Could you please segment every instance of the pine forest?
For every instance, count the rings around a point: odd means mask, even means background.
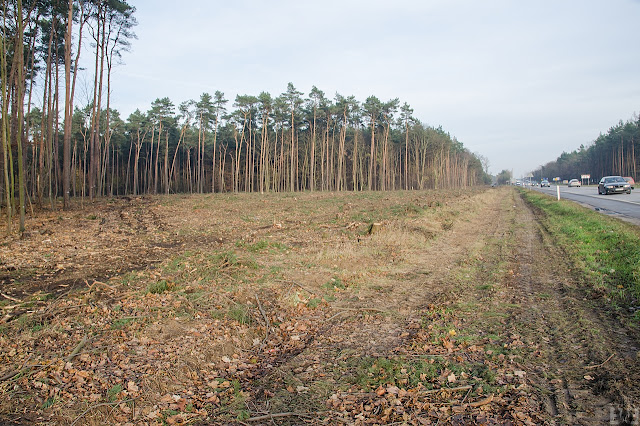
[[[2,34],[2,199],[10,225],[13,212],[19,212],[22,228],[26,205],[55,206],[60,196],[66,208],[72,198],[89,199],[105,196],[236,191],[345,191],[438,188],[466,186],[487,182],[482,161],[440,127],[434,128],[415,120],[411,107],[395,98],[385,102],[372,95],[363,101],[337,94],[332,98],[314,86],[306,96],[291,83],[278,97],[265,92],[256,95],[238,95],[231,103],[220,90],[176,105],[168,98],[157,98],[146,112],[137,110],[124,120],[110,105],[110,94],[118,88],[110,86],[113,68],[135,40],[135,8],[123,1],[43,1],[11,0],[3,5]],[[83,72],[92,74],[91,98],[84,106],[75,101],[77,77]],[[91,69],[82,70],[79,64],[80,54],[93,58]]]
[[[575,178],[580,179],[582,175],[590,175],[592,181],[597,182],[601,177],[609,175],[616,175],[632,177],[636,182],[638,178],[638,159],[640,159],[640,117],[636,116],[625,122],[621,121],[616,125],[611,127],[606,134],[600,134],[593,143],[587,146],[582,145],[576,150],[570,153],[563,152],[557,159],[542,166],[534,172],[534,176],[539,177],[570,179]]]

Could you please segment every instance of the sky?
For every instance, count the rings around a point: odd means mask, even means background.
[[[509,169],[518,178],[565,153],[588,145],[611,127],[640,113],[640,0],[542,0],[534,1],[500,0],[192,0],[184,3],[173,0],[128,0],[136,9],[136,39],[113,72],[111,105],[126,119],[136,108],[146,112],[155,99],[169,97],[176,107],[182,102],[218,90],[224,93],[230,110],[236,95],[257,95],[264,90],[275,97],[286,91],[289,81],[306,96],[314,85],[329,97],[354,95],[361,103],[371,94],[384,101],[397,98],[413,107],[415,118],[428,125],[441,127],[462,142],[467,149],[488,158],[490,174]]]

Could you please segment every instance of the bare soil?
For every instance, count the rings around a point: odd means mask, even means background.
[[[637,327],[595,294],[535,216],[512,188],[372,193],[231,194],[115,198],[78,205],[70,211],[37,211],[27,224],[26,235],[5,237],[0,248],[0,424],[589,424],[637,422],[640,405],[640,346]]]

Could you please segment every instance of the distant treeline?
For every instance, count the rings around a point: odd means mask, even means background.
[[[580,179],[581,175],[587,174],[591,176],[591,180],[597,182],[601,177],[609,175],[619,175],[632,178],[637,181],[638,179],[640,152],[640,118],[636,116],[626,122],[621,121],[616,125],[610,128],[606,134],[600,134],[596,140],[588,146],[581,145],[579,149],[569,153],[564,152],[554,161],[548,163],[533,173],[537,179],[559,177],[563,179]]]
[[[225,95],[218,91],[212,96],[204,92],[198,101],[190,100],[179,105],[177,115],[173,103],[167,98],[157,99],[146,112],[135,110],[124,123],[116,111],[104,112],[100,116],[110,118],[109,135],[100,130],[100,138],[97,178],[90,182],[91,155],[89,142],[92,108],[76,109],[73,122],[71,167],[74,178],[71,190],[73,196],[89,196],[155,193],[240,191],[249,192],[282,191],[388,190],[459,187],[485,182],[483,166],[479,158],[466,150],[460,142],[440,128],[429,127],[415,120],[408,104],[400,106],[397,98],[386,103],[371,95],[363,104],[354,98],[337,95],[331,101],[315,86],[306,98],[290,83],[286,92],[275,98],[268,93],[236,96],[232,109],[227,112]],[[59,194],[59,179],[55,175],[51,188],[31,188],[39,197]],[[31,125],[31,133],[36,140],[41,134],[38,110]],[[108,129],[105,122],[98,129]],[[38,169],[31,173],[37,179]]]
[[[177,108],[168,97],[155,100],[146,113],[136,109],[125,121],[110,104],[112,68],[134,40],[135,8],[121,0],[78,0],[64,1],[8,0],[2,11],[0,47],[0,69],[3,154],[0,193],[10,227],[13,211],[19,211],[22,230],[27,202],[54,207],[59,196],[67,207],[71,198],[184,192],[384,190],[458,187],[488,182],[486,160],[473,154],[441,128],[430,127],[413,118],[411,106],[396,99],[384,102],[371,95],[363,103],[350,96],[336,95],[331,99],[314,86],[306,97],[290,83],[285,92],[275,98],[265,91],[257,95],[237,95],[231,107],[223,92],[203,93],[198,100],[183,102]],[[84,105],[74,105],[77,76],[81,71],[92,75]],[[77,67],[81,52],[95,60],[85,72]]]

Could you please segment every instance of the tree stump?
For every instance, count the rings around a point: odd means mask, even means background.
[[[382,227],[382,224],[380,223],[376,223],[374,222],[369,225],[367,232],[368,235],[372,235],[380,231]]]

